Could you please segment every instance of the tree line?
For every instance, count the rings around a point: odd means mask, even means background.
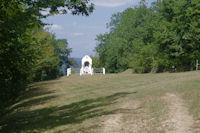
[[[122,12],[112,15],[110,23],[106,24],[110,31],[106,33],[98,35],[96,39],[97,43],[95,50],[99,56],[100,65],[101,63],[105,67],[108,72],[120,72],[125,70],[129,68],[133,69],[133,72],[140,73],[156,72],[173,71],[186,71],[195,69],[195,64],[197,59],[200,59],[200,0],[158,0],[149,7],[145,0],[141,0],[139,5],[132,8],[129,8]]]
[[[68,47],[67,39],[58,39],[51,33],[44,29],[45,24],[41,20],[49,16],[57,14],[66,14],[69,12],[75,15],[89,15],[93,10],[93,4],[89,3],[89,0],[24,0],[0,0],[0,106],[0,110],[4,108],[11,102],[19,96],[20,92],[24,91],[27,87],[27,85],[33,82],[57,78],[61,75],[60,68],[63,63],[70,63],[68,56],[72,50]],[[42,12],[47,12],[43,15]]]

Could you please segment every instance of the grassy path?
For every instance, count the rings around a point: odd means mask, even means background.
[[[129,73],[91,76],[85,76],[81,77],[75,75],[68,78],[64,77],[56,80],[36,83],[31,86],[25,95],[21,97],[18,103],[10,107],[13,111],[0,119],[0,132],[4,132],[8,133],[19,132],[31,133],[36,132],[44,132],[53,133],[58,132],[77,133],[95,133],[118,132],[126,133],[139,132],[157,133],[178,132],[192,132],[196,133],[200,132],[200,72],[187,72],[185,73],[141,74],[129,74]]]
[[[107,118],[104,118],[103,125],[103,131],[101,132],[106,133],[122,132],[126,132],[135,133],[139,132],[140,128],[139,122],[136,118],[135,120],[137,114],[136,111],[140,111],[141,107],[139,103],[135,101],[134,102],[132,101],[126,100],[126,102],[124,103],[122,103],[121,107],[119,107],[117,112],[115,113],[117,114],[112,114],[105,117]]]
[[[165,128],[167,129],[167,132],[172,133],[191,133],[192,131],[192,126],[194,123],[194,121],[192,117],[189,113],[187,108],[185,107],[183,99],[178,96],[179,95],[173,94],[167,93],[169,94],[166,94],[165,98],[169,103],[169,114],[168,118],[164,123]]]

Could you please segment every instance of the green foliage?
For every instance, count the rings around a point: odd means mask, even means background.
[[[98,56],[91,56],[92,60],[92,64],[93,68],[102,68],[102,65],[101,64]]]
[[[69,64],[69,60],[68,57],[71,52],[71,50],[68,46],[67,40],[63,39],[60,39],[56,40],[54,35],[41,29],[36,33],[36,38],[37,38],[40,45],[39,44],[38,50],[40,54],[38,56],[37,62],[36,62],[34,67],[32,67],[34,72],[34,73],[33,77],[34,81],[38,81],[52,79],[59,77],[61,75],[60,70],[61,65],[64,64]]]
[[[36,81],[49,79],[56,78],[60,75],[60,65],[63,63],[68,63],[69,61],[68,57],[72,49],[67,48],[67,40],[56,40],[54,36],[47,32],[42,29],[44,25],[41,21],[41,19],[51,15],[61,13],[66,14],[68,10],[74,15],[89,15],[93,10],[93,4],[89,4],[89,0],[8,0],[0,0],[0,102],[1,106],[0,110],[11,101],[17,97],[21,91],[22,91],[27,87],[28,83],[30,83],[34,80]],[[50,11],[45,15],[41,13],[48,10]]]
[[[172,65],[175,65],[180,71],[193,69],[195,60],[200,58],[199,57],[199,46],[200,42],[199,41],[196,37],[200,36],[199,32],[200,30],[199,28],[200,24],[199,19],[200,15],[197,11],[200,5],[199,1],[194,0],[190,3],[189,1],[183,0],[176,0],[178,1],[170,0],[166,0],[162,2],[158,2],[158,5],[157,10],[159,11],[159,15],[163,17],[162,22],[163,24],[161,28],[162,30],[159,31],[157,35],[157,43],[161,44],[160,45],[159,48],[160,52],[166,55],[167,55],[165,60],[169,60],[169,65],[167,66],[168,68]]]
[[[107,25],[111,32],[103,34],[97,36],[98,45],[95,49],[99,56],[100,61],[106,69],[110,72],[119,72],[131,68],[136,72],[141,73],[152,72],[171,71],[171,67],[174,66],[176,67],[176,71],[181,71],[190,70],[194,69],[195,65],[195,60],[200,59],[200,55],[198,51],[200,50],[200,40],[198,39],[200,36],[200,20],[199,22],[200,15],[199,13],[200,1],[196,0],[191,1],[183,0],[160,0],[152,4],[152,7],[148,8],[144,0],[142,0],[138,6],[131,8],[129,8],[124,11],[120,13],[114,14],[111,18],[111,22]]]

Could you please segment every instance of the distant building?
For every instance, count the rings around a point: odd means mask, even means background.
[[[80,75],[84,75],[88,74],[93,75],[92,60],[93,59],[89,56],[87,55],[83,57],[81,61],[82,62],[80,71]]]

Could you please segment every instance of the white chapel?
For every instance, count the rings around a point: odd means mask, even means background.
[[[87,55],[83,57],[82,60],[80,72],[80,75],[84,75],[88,74],[93,75],[92,61],[92,60],[90,56]]]

